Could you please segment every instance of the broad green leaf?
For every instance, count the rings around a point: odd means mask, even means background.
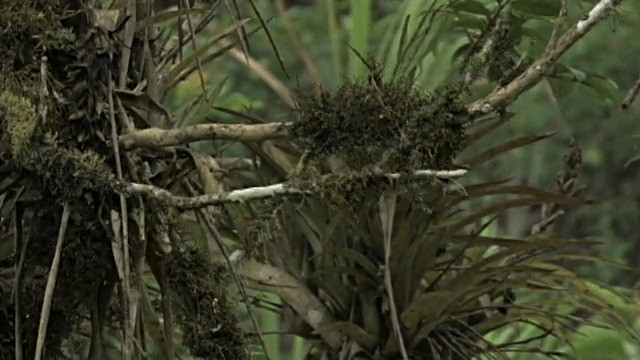
[[[558,100],[564,99],[567,96],[572,92],[575,86],[575,83],[552,78],[546,78],[547,81],[551,89],[553,96]]]
[[[345,321],[336,322],[326,327],[322,328],[323,331],[336,331],[340,333],[345,335],[366,349],[373,350],[378,344],[378,338],[374,336],[369,333],[364,329],[354,323]]]
[[[584,84],[590,87],[600,94],[603,99],[608,100],[614,103],[617,103],[619,98],[618,89],[619,91],[618,85],[613,80],[594,73],[587,72],[588,76],[584,81]]]
[[[515,0],[513,4],[513,9],[517,11],[521,12],[527,15],[536,16],[556,16],[559,14],[561,1],[557,0]]]
[[[540,135],[536,135],[524,136],[504,143],[493,147],[465,161],[467,165],[473,168],[494,158],[499,155],[524,146],[543,140],[555,134],[555,132],[550,132]]]
[[[456,68],[456,60],[461,60],[455,58],[456,52],[463,46],[468,44],[468,40],[464,37],[460,36],[445,42],[441,42],[436,45],[434,51],[426,56],[420,66],[417,77],[416,82],[420,89],[429,91],[433,91],[445,84],[451,77]]]
[[[349,31],[350,45],[356,51],[366,60],[369,56],[369,40],[372,27],[372,0],[350,0],[351,12],[351,27]],[[361,77],[367,75],[367,65],[362,63],[359,57],[353,51],[349,51],[349,72],[351,77]]]
[[[487,17],[491,16],[492,12],[480,1],[470,0],[461,0],[463,1],[454,2],[451,6],[451,8],[458,11],[462,11],[474,14],[482,15]]]
[[[368,272],[371,278],[376,278],[379,270],[378,266],[369,258],[360,252],[346,247],[337,247],[331,250],[332,256],[343,257],[349,260],[358,265],[364,269]]]

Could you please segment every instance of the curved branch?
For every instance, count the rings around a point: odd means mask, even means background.
[[[202,140],[210,140],[219,139],[226,140],[257,141],[275,138],[285,136],[285,131],[292,123],[243,124],[224,124],[214,123],[212,124],[202,124],[189,126],[177,129],[171,129],[149,128],[128,133],[120,136],[118,142],[125,150],[129,150],[142,147],[154,148],[179,145]]]
[[[342,334],[334,329],[328,327],[338,321],[329,310],[306,286],[293,276],[282,270],[266,264],[263,264],[253,260],[248,260],[238,264],[237,273],[244,278],[249,281],[249,286],[257,290],[268,291],[274,293],[295,310],[301,318],[310,325],[331,348],[335,350],[339,349],[342,341]]]
[[[534,62],[530,67],[511,82],[504,87],[498,88],[484,98],[473,103],[468,106],[469,113],[489,113],[512,102],[521,94],[542,80],[545,74],[560,57],[600,21],[605,18],[608,9],[613,8],[621,4],[624,0],[601,0],[589,13],[587,16],[550,45],[540,59]]]

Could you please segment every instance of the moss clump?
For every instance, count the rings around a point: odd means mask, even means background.
[[[89,150],[83,152],[76,149],[65,149],[56,147],[44,146],[33,152],[24,163],[24,167],[38,175],[38,180],[42,183],[42,187],[51,195],[68,199],[81,199],[87,190],[103,194],[116,192],[125,190],[114,182],[115,176],[104,161],[102,156]]]
[[[213,267],[201,252],[194,248],[189,248],[181,252],[174,252],[167,263],[168,285],[177,308],[176,320],[182,325],[184,334],[184,343],[196,356],[208,359],[248,359],[248,355],[244,345],[244,338],[240,330],[236,328],[237,321],[226,293],[226,270],[223,266]]]
[[[37,125],[37,121],[36,108],[28,99],[14,94],[7,89],[0,94],[0,115],[3,124],[4,140],[10,144],[10,151],[14,158],[19,158],[29,151],[32,137]]]
[[[457,154],[464,136],[461,118],[465,117],[466,111],[458,101],[455,90],[430,95],[419,92],[407,81],[384,83],[360,80],[345,82],[334,94],[322,89],[320,96],[301,95],[297,102],[297,121],[291,131],[294,144],[302,150],[307,151],[311,159],[334,155],[340,157],[353,169],[379,168],[384,171],[408,171],[427,168],[446,168]]]

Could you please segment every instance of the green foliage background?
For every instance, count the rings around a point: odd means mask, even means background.
[[[571,68],[562,69],[557,78],[542,82],[514,103],[517,119],[495,134],[506,138],[515,134],[543,133],[552,130],[558,131],[551,139],[508,154],[495,161],[479,175],[486,180],[500,180],[499,174],[516,174],[516,183],[551,186],[569,142],[576,141],[583,150],[583,166],[580,173],[580,183],[585,187],[581,195],[601,201],[596,205],[573,208],[555,224],[554,231],[562,236],[596,239],[604,243],[597,250],[608,259],[635,267],[640,263],[640,189],[639,162],[630,162],[638,152],[637,120],[640,115],[640,103],[623,112],[618,109],[623,96],[639,75],[636,59],[640,59],[640,43],[627,41],[638,36],[640,3],[628,2],[616,16],[610,17],[563,57],[562,62]],[[297,29],[299,38],[317,65],[326,88],[333,89],[347,76],[363,75],[365,70],[344,45],[348,43],[365,55],[374,55],[383,37],[388,35],[388,27],[394,13],[417,3],[403,4],[399,1],[382,2],[383,12],[362,17],[362,12],[371,9],[373,1],[337,1],[327,0],[292,6],[288,11]],[[216,70],[207,71],[212,82],[226,80],[217,102],[218,106],[250,109],[252,113],[274,119],[287,117],[286,107],[276,95],[240,63],[227,58]],[[280,69],[264,33],[256,34],[251,41],[251,54],[280,78],[286,84],[303,92],[313,91],[312,80],[288,35],[286,24],[273,7],[264,5],[260,8],[267,17],[273,16],[270,26],[281,53],[289,78]],[[631,359],[640,354],[639,347],[621,332],[586,327],[574,341],[576,357],[580,359]],[[488,231],[500,235],[524,235],[534,221],[540,208],[530,208],[504,216]],[[581,265],[580,272],[594,276],[604,283],[625,287],[638,286],[637,273],[606,267]],[[288,339],[269,337],[270,350],[275,358],[296,358],[297,347],[290,349]],[[535,329],[514,327],[491,335],[497,337],[522,336],[526,333],[535,333]],[[196,78],[180,86],[176,97],[181,98],[198,91]],[[625,312],[630,322],[640,323],[640,309],[635,305],[626,305]],[[593,5],[594,1],[571,2],[571,14],[583,13]],[[449,64],[435,64],[431,80],[436,82],[449,71]],[[549,32],[550,23],[529,22],[530,31]],[[612,303],[623,301],[613,293],[602,291],[604,301]],[[521,1],[523,7],[546,10],[534,2]],[[435,85],[425,78],[424,88],[431,91]],[[549,350],[558,345],[552,341],[545,345]],[[272,326],[277,327],[277,318],[271,318]],[[332,10],[336,17],[331,21]],[[370,30],[362,30],[370,24]]]

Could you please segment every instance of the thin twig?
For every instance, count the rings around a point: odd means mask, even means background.
[[[15,197],[14,214],[14,251],[17,252],[20,248],[20,257],[16,258],[15,265],[14,283],[11,296],[14,300],[14,327],[15,349],[15,356],[16,360],[22,360],[23,356],[22,339],[21,335],[22,329],[21,299],[22,285],[22,273],[24,266],[24,262],[26,255],[26,247],[28,240],[23,240],[23,228],[22,224],[23,220],[24,210],[23,206],[17,201],[25,190],[25,187],[21,187]]]
[[[424,170],[416,170],[412,176],[417,177],[433,177],[441,179],[449,179],[458,178],[463,176],[467,173],[467,169],[443,170],[434,170],[426,169]],[[398,173],[391,173],[383,175],[388,178],[393,179],[399,179],[402,175]]]
[[[149,196],[167,205],[183,209],[191,209],[221,204],[229,202],[241,202],[256,199],[280,195],[295,194],[303,194],[303,190],[289,187],[285,184],[277,184],[260,187],[255,187],[232,191],[220,194],[209,194],[191,197],[185,196],[178,196],[165,189],[153,185],[134,183],[126,184],[127,190]]]
[[[130,341],[133,335],[133,329],[130,325],[129,316],[132,312],[131,306],[131,296],[129,280],[130,276],[128,231],[128,219],[126,197],[120,193],[119,199],[120,201],[120,217],[122,228],[113,230],[121,234],[122,243],[120,250],[122,254],[122,295],[122,310],[124,314],[123,345],[122,353],[124,359],[129,359],[130,349]],[[113,148],[115,160],[117,180],[123,181],[123,176],[120,155],[115,115],[113,95],[114,89],[113,81],[109,76],[108,83],[108,95],[109,117],[111,129],[111,137],[113,140]]]
[[[161,272],[163,273],[161,281],[161,304],[163,316],[163,323],[165,339],[164,340],[164,345],[168,353],[166,354],[168,359],[172,360],[176,358],[174,339],[173,340],[174,322],[173,311],[172,307],[171,296],[169,292],[168,280],[166,276],[166,270],[162,264]]]
[[[561,33],[562,28],[566,21],[568,15],[567,4],[567,0],[561,0],[560,8],[558,17],[554,26],[554,28],[547,45],[546,51],[549,51],[551,48],[557,41]]]
[[[222,241],[222,237],[214,223],[211,214],[204,208],[200,208],[199,211],[221,252],[234,281],[239,289],[253,326],[257,333],[261,343],[265,355],[268,360],[270,359],[267,349],[266,342],[262,333],[258,322],[252,308],[245,286],[234,269],[232,262]],[[184,183],[187,188],[193,195],[196,192],[186,178]]]
[[[133,40],[135,34],[137,7],[137,0],[128,0],[124,6],[126,23],[122,35],[122,41],[123,43],[121,47],[122,51],[119,61],[118,88],[121,89],[125,89],[126,87],[128,71],[131,57]]]
[[[144,203],[140,197],[138,200],[139,205],[133,211],[133,217],[138,229],[138,242],[137,247],[138,249],[136,258],[134,260],[134,265],[136,284],[132,293],[132,300],[130,318],[130,323],[131,329],[135,327],[142,315],[139,309],[141,299],[142,289],[144,286],[144,262],[147,246]],[[141,336],[140,339],[143,340],[145,336]]]
[[[379,203],[379,213],[382,226],[384,251],[384,281],[389,303],[389,307],[393,331],[398,342],[403,360],[409,359],[401,330],[397,308],[395,303],[391,272],[391,244],[397,195],[390,193],[384,193],[380,196]]]
[[[42,359],[47,331],[48,322],[51,310],[52,299],[60,263],[62,248],[68,223],[70,212],[70,207],[68,202],[65,202],[63,209],[56,245],[54,255],[46,284],[42,307],[38,331],[34,360],[38,360]]]
[[[311,194],[312,190],[300,188],[290,184],[285,183],[281,183],[264,186],[246,188],[223,193],[213,194],[209,194],[191,197],[187,196],[178,196],[167,190],[153,185],[136,183],[126,183],[122,182],[121,184],[128,192],[143,194],[163,203],[170,206],[183,209],[191,209],[232,202],[243,202],[268,197],[284,195]],[[440,179],[449,179],[463,176],[467,171],[463,169],[457,169],[455,170],[419,170],[415,172],[413,176],[420,177],[432,177]],[[401,174],[380,174],[380,176],[385,176],[394,179],[399,178]]]
[[[257,60],[250,56],[245,57],[242,52],[235,48],[230,48],[229,54],[256,74],[283,99],[284,102],[291,107],[295,106],[294,98],[290,91],[288,86],[281,81],[270,71]],[[232,43],[226,39],[220,39],[220,46],[226,46]]]
[[[198,209],[199,215],[205,222],[213,238],[220,250],[227,264],[234,281],[239,288],[250,318],[261,342],[265,356],[269,359],[266,343],[252,308],[251,303],[247,294],[245,285],[238,276],[234,269],[229,255],[222,241],[222,237],[216,227],[212,215],[214,208],[209,207]],[[213,194],[224,192],[224,186],[219,172],[220,168],[219,164],[210,156],[194,152],[190,152],[196,165],[203,187],[205,193]],[[197,193],[189,181],[186,178],[183,183],[192,196]]]
[[[632,104],[640,91],[640,77],[638,77],[638,78],[625,97],[621,105],[621,109],[625,110]]]
[[[187,23],[191,38],[191,41],[194,52],[198,51],[195,37],[195,33],[191,19],[190,15],[187,11],[186,15]],[[203,73],[202,65],[199,56],[196,56],[196,61],[198,69],[198,73],[203,93],[206,93],[205,83]],[[189,1],[185,0],[181,0],[181,6],[185,6],[190,11]]]
[[[275,2],[276,8],[279,14],[284,21],[284,23],[287,28],[287,32],[292,42],[294,47],[298,53],[310,76],[314,85],[316,85],[316,89],[319,89],[323,84],[323,80],[318,67],[309,52],[305,47],[299,35],[294,22],[285,7],[284,0],[276,0]]]
[[[498,30],[504,22],[502,14],[508,13],[508,9],[503,11],[514,0],[505,0],[498,4],[498,7],[490,18],[486,27],[473,43],[470,46],[468,51],[465,55],[462,72],[464,75],[464,84],[469,86],[475,77],[474,70],[475,67],[480,68],[485,67],[487,62],[487,56],[495,46],[496,38],[499,34]],[[479,64],[473,64],[473,59],[478,59]]]
[[[38,111],[40,116],[41,124],[45,124],[47,120],[47,112],[48,108],[47,106],[46,99],[49,94],[47,83],[47,77],[48,73],[47,68],[47,62],[48,60],[46,56],[41,57],[40,71],[41,81],[41,85],[39,94],[40,100],[39,98]]]

